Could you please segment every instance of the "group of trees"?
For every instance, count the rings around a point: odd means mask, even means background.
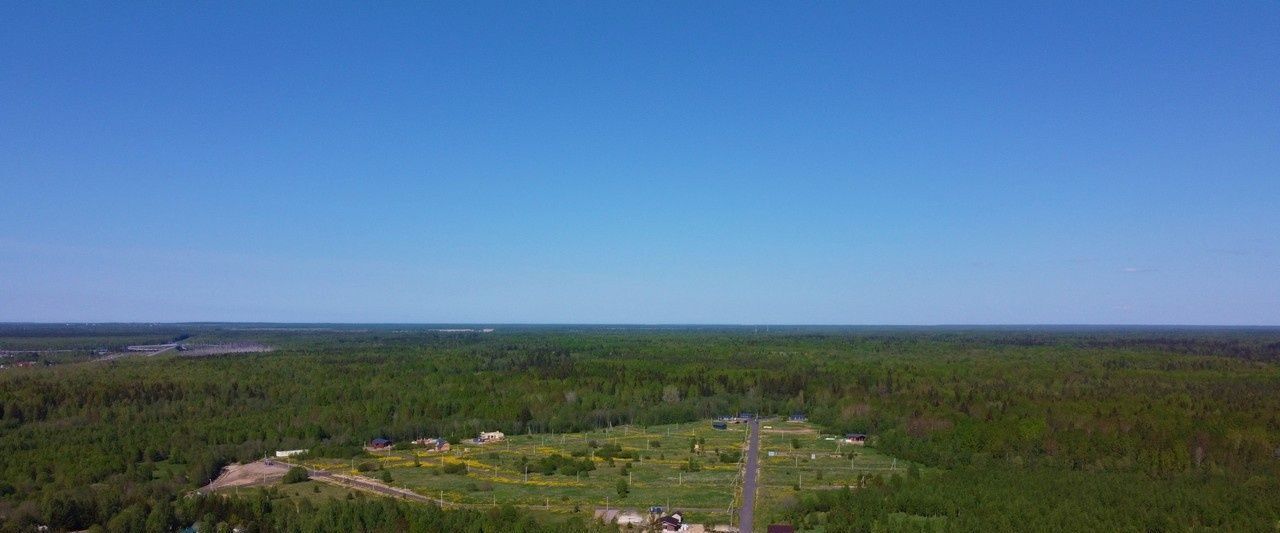
[[[592,460],[585,458],[577,459],[556,453],[543,457],[527,465],[529,470],[546,475],[558,474],[568,476],[576,476],[582,473],[592,471],[596,468]]]
[[[253,460],[277,449],[311,448],[315,454],[346,458],[360,455],[360,445],[376,435],[401,441],[441,435],[455,441],[495,428],[508,433],[577,431],[627,423],[644,425],[690,421],[740,411],[781,414],[801,411],[833,431],[869,433],[875,447],[926,466],[943,478],[987,471],[993,481],[1048,479],[1058,474],[1109,486],[1081,485],[1117,495],[1121,483],[1176,497],[1243,500],[1251,475],[1280,475],[1280,363],[1267,355],[1280,336],[1251,332],[1240,338],[1174,334],[1169,340],[1108,332],[814,332],[761,335],[748,331],[602,332],[531,331],[492,335],[334,332],[293,333],[272,353],[210,358],[154,358],[11,370],[0,373],[0,522],[15,530],[37,523],[72,530],[147,517],[161,504],[208,482],[228,462]],[[959,503],[984,494],[1000,498],[998,489],[928,489],[928,483],[905,479],[901,483],[796,501],[791,519],[806,520],[875,508],[884,522],[919,515],[961,523],[978,513]],[[1264,501],[1240,520],[1276,516],[1280,502]],[[557,473],[574,458],[543,459]],[[601,448],[591,453],[624,458],[621,451]],[[1207,504],[1186,513],[1216,513],[1218,508]],[[1081,513],[1089,513],[1091,500],[1075,498]]]
[[[1087,472],[1045,467],[1016,467],[996,465],[942,471],[923,477],[894,475],[888,478],[877,478],[860,488],[801,493],[782,518],[807,528],[819,528],[834,533],[884,531],[1104,531],[1271,530],[1280,518],[1275,499],[1280,484],[1273,472],[1253,474],[1233,473],[1220,476],[1179,474],[1157,478],[1138,472]]]

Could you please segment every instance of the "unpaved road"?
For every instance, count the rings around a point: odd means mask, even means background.
[[[406,499],[423,503],[435,503],[443,506],[451,503],[434,498],[427,497],[406,489],[394,487],[366,478],[348,475],[336,474],[326,471],[308,469],[309,475],[311,479],[325,482],[359,490],[375,493],[391,497]]]
[[[741,532],[748,533],[753,532],[753,517],[758,478],[758,459],[760,426],[759,419],[753,419],[750,423],[750,430],[743,486],[742,504],[739,517],[739,527]]]
[[[229,488],[271,484],[278,482],[290,468],[299,465],[274,459],[267,459],[241,465],[228,465],[214,481],[199,490],[206,493]],[[424,496],[408,490],[389,486],[377,481],[364,477],[338,474],[322,470],[307,469],[310,479],[359,490],[426,503],[433,502],[444,505],[449,503]]]

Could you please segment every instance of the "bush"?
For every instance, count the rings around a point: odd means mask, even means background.
[[[283,478],[283,483],[288,484],[296,483],[306,481],[310,478],[308,472],[305,468],[298,466],[294,466],[289,469]]]
[[[486,481],[480,481],[476,482],[470,482],[465,485],[465,489],[471,492],[490,492],[494,490],[494,486],[493,483]]]
[[[570,476],[575,476],[595,469],[594,463],[590,459],[584,458],[577,459],[570,457],[566,457],[559,454],[553,454],[541,458],[529,465],[531,471],[536,471],[548,476],[555,474]]]

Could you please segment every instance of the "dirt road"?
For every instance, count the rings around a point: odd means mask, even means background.
[[[753,531],[753,522],[754,504],[756,495],[759,469],[758,465],[759,437],[760,430],[758,419],[753,419],[750,423],[750,432],[742,492],[742,505],[739,516],[739,527],[741,532],[749,533]]]

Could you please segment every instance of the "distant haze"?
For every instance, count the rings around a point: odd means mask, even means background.
[[[977,4],[598,3],[384,8],[359,4],[343,8],[267,3],[93,3],[17,2],[0,18],[0,321],[260,321],[299,322],[779,324],[1280,324],[1280,2]]]

